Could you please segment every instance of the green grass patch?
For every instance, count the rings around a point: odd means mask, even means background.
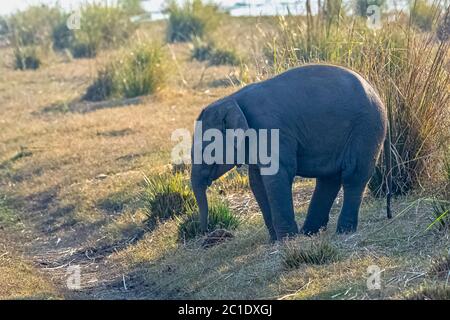
[[[63,50],[71,47],[75,40],[75,36],[74,31],[67,27],[67,20],[69,17],[69,15],[64,15],[64,17],[57,22],[53,27],[51,36],[53,44],[53,49],[56,51]]]
[[[195,0],[191,1],[187,0],[183,5],[179,5],[176,1],[169,1],[166,11],[169,15],[169,18],[166,37],[168,42],[184,42],[193,40],[196,37],[202,37],[206,35],[206,33],[215,30],[219,23],[220,19],[223,14],[219,10],[217,5],[210,3],[205,3],[200,0]]]
[[[214,50],[214,45],[212,42],[208,41],[204,41],[198,38],[195,38],[193,42],[193,46],[191,50],[191,58],[201,62],[209,60]]]
[[[154,93],[164,85],[167,78],[166,57],[162,47],[156,43],[140,42],[129,50],[124,50],[119,54],[108,64],[104,68],[100,70],[96,79],[88,88],[83,99],[89,101],[98,101],[105,100],[109,98],[130,98]]]
[[[338,261],[339,255],[337,248],[327,241],[319,239],[320,240],[313,240],[308,243],[299,243],[294,240],[286,243],[283,249],[283,263],[286,269],[294,269],[299,267],[304,264],[315,265],[323,265]]]
[[[212,231],[217,229],[221,229],[232,230],[237,228],[240,223],[240,219],[236,216],[233,213],[227,204],[223,202],[217,201],[213,201],[213,202],[209,209],[208,222],[208,230]],[[182,219],[178,230],[179,235],[179,239],[186,240],[192,239],[198,236],[202,235],[200,224],[200,216],[197,210],[193,212],[189,212],[186,216],[180,218]]]
[[[16,47],[14,50],[14,68],[18,70],[34,70],[38,69],[41,65],[41,60],[38,54],[38,51],[36,47],[33,46],[29,47]]]
[[[209,65],[232,65],[234,66],[239,65],[241,60],[237,52],[232,48],[228,48],[218,47],[211,41],[207,42],[197,39],[194,43],[191,53],[191,57],[196,60],[201,61],[208,61]]]
[[[0,196],[0,230],[4,228],[9,228],[14,227],[19,221],[20,223],[20,219],[14,211],[9,205],[5,197]]]
[[[242,170],[234,169],[222,177],[215,181],[212,187],[215,190],[220,194],[231,192],[239,192],[246,191],[250,190],[249,179],[248,174]]]
[[[94,44],[84,40],[77,40],[70,44],[70,51],[72,55],[72,57],[77,59],[82,58],[91,58],[96,56],[97,54],[98,49],[97,45]]]
[[[447,201],[434,199],[432,202],[432,211],[431,209],[432,217],[432,222],[427,228],[427,229],[436,228],[441,231],[449,230],[450,228],[450,202]]]
[[[236,66],[240,64],[240,59],[237,53],[234,49],[216,48],[212,53],[212,54],[209,60],[209,64],[212,65],[229,65]]]
[[[103,3],[90,3],[82,4],[78,12],[80,19],[80,29],[71,30],[67,26],[67,22],[73,13],[64,12],[59,5],[33,5],[4,19],[4,23],[7,28],[7,32],[12,44],[18,47],[39,46],[56,50],[68,49],[74,58],[94,57],[100,50],[118,46],[124,43],[134,32],[137,26],[130,20],[130,16],[138,13],[137,9],[138,2],[125,0],[115,5]]]
[[[147,210],[150,222],[153,222],[170,219],[180,215],[184,215],[194,210],[196,206],[195,198],[187,180],[182,174],[176,174],[174,175],[167,173],[145,178],[145,188],[142,196],[144,204]]]
[[[60,8],[56,6],[40,5],[32,5],[21,11],[19,11],[7,18],[7,22],[10,40],[14,46],[49,46],[51,43],[52,30],[63,20],[64,15]]]
[[[80,12],[81,16],[80,29],[74,31],[73,41],[69,44],[69,48],[73,56],[78,58],[95,56],[99,50],[118,46],[122,44],[133,34],[136,29],[136,25],[131,22],[129,14],[122,6],[111,6],[93,3],[94,4],[87,4],[82,6]]]

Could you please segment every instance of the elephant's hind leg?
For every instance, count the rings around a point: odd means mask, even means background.
[[[317,178],[316,185],[309,207],[306,219],[301,232],[308,235],[315,234],[322,228],[326,227],[327,223],[328,223],[330,210],[341,186],[341,180],[339,175],[335,177],[325,178]]]
[[[276,241],[277,239],[276,233],[272,221],[272,217],[270,207],[265,188],[263,182],[261,178],[260,169],[255,165],[249,165],[249,181],[251,189],[253,193],[263,215],[264,221],[268,229],[271,241]]]
[[[362,201],[364,191],[373,171],[384,138],[383,135],[382,127],[377,127],[370,131],[371,124],[366,124],[367,130],[362,130],[360,135],[354,141],[347,155],[347,160],[344,164],[342,175],[342,182],[344,194],[343,206],[338,220],[337,229],[337,233],[348,233],[357,231],[359,209]],[[375,134],[367,134],[373,131]]]
[[[363,193],[365,189],[366,183],[356,183],[348,184],[344,183],[343,186],[344,193],[344,197],[343,206],[338,220],[337,229],[337,233],[348,233],[355,232],[357,228],[358,222],[358,217],[360,206],[362,201]]]

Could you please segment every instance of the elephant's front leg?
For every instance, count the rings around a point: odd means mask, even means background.
[[[267,197],[265,187],[264,187],[259,168],[255,165],[249,165],[249,180],[251,189],[253,193],[263,215],[264,220],[269,232],[270,237],[272,242],[277,240],[276,233],[272,221],[272,217],[270,209],[269,201]]]
[[[277,174],[273,175],[265,175],[261,177],[263,181],[270,207],[270,211],[272,215],[272,221],[278,241],[288,237],[298,234],[298,227],[295,218],[292,197],[292,184],[294,175],[283,168],[280,168]]]

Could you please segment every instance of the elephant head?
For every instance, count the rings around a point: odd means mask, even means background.
[[[226,129],[237,129],[248,130],[248,124],[244,114],[235,100],[231,99],[226,99],[214,103],[204,109],[196,120],[193,143],[191,153],[192,166],[191,179],[191,183],[194,194],[196,198],[200,213],[200,220],[202,232],[206,232],[208,224],[208,203],[206,193],[207,188],[217,179],[236,166],[236,154],[241,151],[239,142],[234,145],[233,149],[226,146]],[[222,139],[221,143],[222,149],[222,156],[214,159],[207,159],[205,149],[217,140],[215,139]],[[227,157],[227,150],[233,150],[234,156],[234,161],[226,161]],[[215,153],[219,152],[216,148]]]

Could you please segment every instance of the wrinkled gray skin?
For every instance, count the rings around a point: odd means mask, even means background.
[[[267,227],[272,240],[280,240],[298,233],[298,229],[294,216],[292,196],[292,184],[295,176],[316,178],[316,186],[311,200],[306,219],[301,231],[306,234],[313,234],[326,227],[329,219],[329,212],[339,190],[343,186],[344,200],[337,226],[337,233],[353,232],[357,229],[358,215],[364,189],[372,173],[386,134],[387,120],[385,108],[373,88],[358,74],[345,68],[328,65],[307,65],[288,71],[268,80],[247,86],[233,94],[214,103],[203,110],[198,119],[203,122],[203,133],[207,128],[228,129],[249,129],[280,129],[280,165],[278,173],[274,175],[260,175],[260,165],[249,165],[249,178],[251,188],[262,212]],[[234,165],[203,164],[192,165],[191,183],[200,211],[202,230],[207,232],[207,221],[208,209],[206,189],[212,182],[234,167]]]

